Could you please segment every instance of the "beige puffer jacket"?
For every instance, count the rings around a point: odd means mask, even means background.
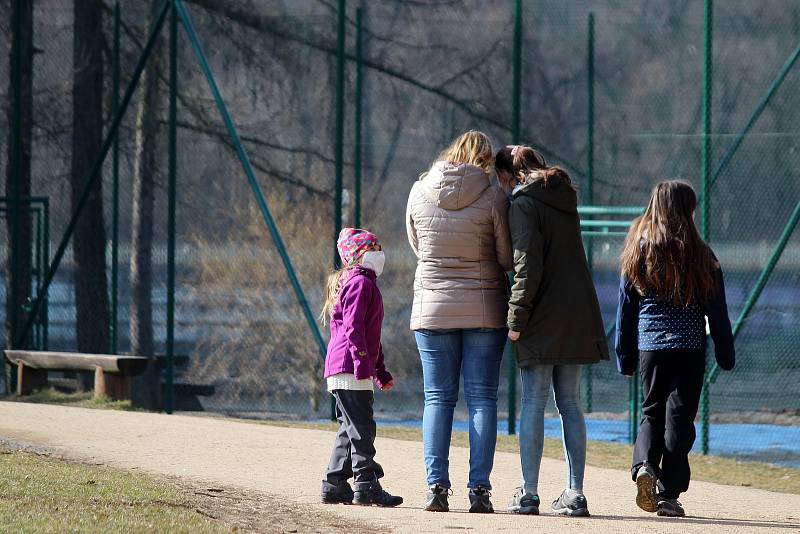
[[[466,164],[456,166],[446,162],[437,162],[411,189],[407,207],[406,222],[409,241],[418,259],[414,285],[414,296],[411,320],[411,330],[432,329],[505,328],[508,303],[508,286],[505,272],[513,269],[513,257],[508,224],[508,201],[504,192],[496,186],[491,185],[489,176],[478,167]]]

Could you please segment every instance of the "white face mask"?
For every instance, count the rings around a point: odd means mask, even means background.
[[[366,268],[375,272],[376,276],[380,276],[383,271],[385,263],[385,255],[383,251],[368,251],[363,254],[361,265]]]

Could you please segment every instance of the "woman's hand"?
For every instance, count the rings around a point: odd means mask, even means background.
[[[521,333],[517,331],[509,330],[508,334],[508,338],[512,341],[518,341],[520,337]]]
[[[394,380],[392,379],[387,383],[381,386],[380,385],[380,390],[383,391],[390,391],[394,386]]]

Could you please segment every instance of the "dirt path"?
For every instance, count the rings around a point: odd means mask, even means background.
[[[319,484],[333,437],[331,432],[277,427],[215,418],[96,410],[45,405],[0,402],[0,437],[45,446],[65,456],[115,466],[253,489],[311,504],[318,499]],[[424,470],[419,443],[378,438],[378,459],[387,471],[384,487],[405,497],[407,503],[396,509],[314,505],[347,518],[354,518],[399,532],[443,532],[455,529],[482,532],[533,530],[540,532],[640,532],[657,533],[800,532],[800,496],[772,493],[760,490],[696,482],[682,500],[691,518],[669,520],[640,511],[633,502],[634,487],[625,471],[587,467],[586,491],[593,517],[586,519],[569,519],[555,516],[523,517],[502,513],[482,517],[466,513],[466,481],[468,450],[456,448],[451,451],[451,470],[455,493],[451,498],[452,514],[424,513]],[[499,452],[495,458],[493,502],[503,510],[520,478],[518,456]],[[544,503],[555,498],[563,486],[564,472],[562,461],[543,459],[540,494]]]

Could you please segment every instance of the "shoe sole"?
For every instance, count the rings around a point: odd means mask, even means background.
[[[657,512],[656,491],[655,493],[656,482],[654,476],[646,472],[637,476],[636,480],[637,490],[636,503],[639,508],[647,512]]]
[[[663,517],[667,517],[676,518],[685,517],[685,514],[676,513],[670,512],[669,512],[660,511],[656,512],[658,516]]]
[[[450,507],[448,504],[432,503],[425,507],[425,512],[450,512]]]
[[[533,506],[515,506],[507,508],[508,512],[513,514],[528,515],[539,515],[540,513],[539,507]]]
[[[323,504],[335,505],[336,504],[343,504],[348,505],[352,504],[352,500],[334,499],[327,499],[329,498],[322,497],[319,501]]]
[[[449,512],[449,506],[444,507],[431,505],[425,507],[424,510],[430,512],[439,512],[443,513],[445,512]]]
[[[589,517],[590,515],[588,508],[583,508],[573,509],[565,508],[555,509],[554,507],[553,511],[555,514],[560,515],[572,517]]]
[[[394,504],[387,504],[373,503],[369,502],[365,503],[353,501],[351,504],[353,505],[360,506],[369,506],[384,507],[389,508],[396,507],[402,504],[402,501],[398,503]]]
[[[658,516],[663,517],[685,517],[685,513],[666,511],[662,509],[656,512]]]

